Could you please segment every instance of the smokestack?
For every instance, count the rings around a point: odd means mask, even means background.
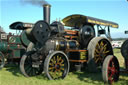
[[[50,23],[50,13],[51,5],[49,4],[45,4],[43,5],[43,9],[44,13],[43,11],[44,15],[44,21],[46,21],[49,25]]]

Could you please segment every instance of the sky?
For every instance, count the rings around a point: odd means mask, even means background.
[[[119,24],[119,28],[118,29],[114,28],[111,28],[111,32],[112,38],[115,38],[128,37],[128,35],[124,34],[124,31],[127,30],[128,30],[128,1],[126,0],[46,0],[50,5],[51,3],[51,22],[55,20],[60,18],[61,19],[65,18],[67,16],[74,14],[81,14],[87,16],[89,16],[105,20],[115,22]],[[20,0],[0,0],[0,26],[2,26],[7,33],[10,32],[14,32],[14,31],[9,29],[9,25],[13,23],[14,22],[19,21],[26,22],[35,23],[39,20],[42,20],[43,18],[43,9],[41,6],[33,5],[28,3],[24,3]]]

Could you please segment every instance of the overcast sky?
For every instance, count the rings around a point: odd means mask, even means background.
[[[128,35],[125,35],[124,32],[126,30],[128,30],[128,4],[127,0],[45,0],[52,5],[51,12],[51,22],[55,20],[60,18],[62,19],[67,16],[74,14],[81,14],[87,16],[89,16],[106,20],[115,22],[119,24],[119,28],[117,29],[113,28],[111,29],[111,33],[112,37],[128,37]],[[40,6],[33,5],[29,4],[24,4],[26,3],[21,2],[21,0],[0,0],[0,26],[2,26],[7,33],[10,32],[12,32],[13,31],[9,29],[9,25],[14,22],[19,21],[35,23],[37,21],[43,19],[43,8]]]

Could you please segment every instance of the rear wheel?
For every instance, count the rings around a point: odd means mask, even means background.
[[[116,57],[112,55],[110,55],[106,57],[103,64],[102,71],[102,76],[105,83],[113,84],[111,83],[114,82],[118,81],[119,77],[119,63]]]
[[[52,80],[61,79],[65,78],[69,71],[69,62],[67,56],[65,55],[66,54],[60,51],[55,51],[53,52],[47,56],[46,60],[45,58],[44,69],[44,73],[45,71],[47,78],[48,76],[48,79]]]
[[[0,68],[1,70],[4,66],[5,65],[4,56],[2,52],[0,52]]]
[[[38,75],[42,73],[43,69],[43,62],[41,61],[40,60],[37,64],[33,62],[32,55],[36,52],[30,51],[28,52],[22,56],[20,63],[20,69],[24,76],[29,77]]]
[[[113,50],[111,44],[108,39],[107,39],[103,37],[96,37],[94,38],[90,41],[87,49],[88,49],[88,63],[87,61],[88,66],[88,70],[91,72],[97,72],[99,67],[101,70],[102,65],[104,60],[107,55],[113,55]]]

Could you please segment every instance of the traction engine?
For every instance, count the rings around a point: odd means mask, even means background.
[[[22,56],[20,63],[20,69],[23,74],[27,77],[34,76],[38,75],[44,72],[48,78],[48,79],[52,80],[53,79],[62,79],[66,77],[69,71],[75,71],[73,70],[80,71],[85,71],[86,69],[91,72],[96,72],[102,69],[103,79],[106,82],[112,83],[112,81],[117,81],[119,77],[119,64],[117,58],[114,56],[112,47],[110,41],[111,38],[110,33],[110,27],[117,28],[118,28],[118,24],[108,21],[95,18],[78,14],[76,14],[68,16],[61,21],[55,21],[51,23],[50,22],[50,7],[52,7],[48,4],[46,4],[42,7],[44,7],[44,20],[40,20],[33,24],[32,28],[26,28],[25,31],[28,40],[32,42],[28,45],[26,53]],[[11,25],[10,28],[17,28],[18,30],[17,26],[20,26],[21,29],[25,29],[23,23],[19,25],[19,23],[16,22]],[[97,30],[98,36],[96,36],[96,34],[94,26],[97,26]],[[102,35],[106,35],[108,37],[101,37]],[[70,27],[70,29],[66,29],[65,27]],[[108,29],[107,31],[105,30]]]

